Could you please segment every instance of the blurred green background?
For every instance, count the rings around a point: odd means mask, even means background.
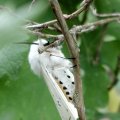
[[[36,0],[31,9],[29,9],[30,5],[32,1],[26,0],[19,0],[21,1],[13,0],[0,0],[0,120],[60,120],[59,114],[57,111],[47,87],[42,77],[40,78],[34,75],[30,69],[28,62],[28,58],[29,46],[25,45],[21,45],[15,44],[16,42],[29,41],[33,41],[37,39],[37,37],[31,35],[26,32],[23,28],[26,22],[26,19],[40,23],[50,20],[54,18],[54,16],[50,7],[48,0]],[[80,59],[81,63],[83,85],[84,95],[86,110],[87,120],[120,120],[120,86],[119,82],[120,80],[120,76],[118,73],[118,83],[112,90],[108,92],[107,88],[110,82],[110,75],[107,74],[105,68],[107,65],[113,72],[117,63],[117,59],[120,54],[120,24],[116,23],[111,24],[106,26],[101,27],[91,32],[85,33],[80,36],[81,46],[80,44],[81,52],[81,57]],[[97,0],[93,2],[99,13],[103,13],[120,12],[120,0]],[[59,0],[61,6],[64,13],[70,13],[79,7],[81,0],[70,0],[66,1],[64,0]],[[84,20],[85,15],[83,14],[67,23],[71,26],[75,24],[86,23],[98,20],[99,19],[92,15],[89,10],[86,15],[86,19]],[[99,44],[102,38],[103,42],[100,52],[100,60],[98,64],[92,64],[93,57]]]

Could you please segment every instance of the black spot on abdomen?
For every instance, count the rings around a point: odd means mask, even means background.
[[[70,98],[69,96],[69,100],[72,100],[71,96]]]
[[[69,92],[66,92],[66,95],[69,95]]]
[[[66,90],[67,89],[64,85],[63,89]]]
[[[63,84],[63,82],[61,81],[58,82],[61,84]]]
[[[74,82],[71,83],[74,84]]]
[[[68,78],[71,78],[69,77],[71,76],[67,75]]]

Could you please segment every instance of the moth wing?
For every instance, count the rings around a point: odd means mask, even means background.
[[[62,119],[63,120],[76,120],[78,119],[78,115],[77,110],[72,103],[68,101],[63,92],[57,83],[55,79],[49,70],[42,64],[41,63],[41,67],[43,75],[49,90],[52,96],[57,108]]]
[[[56,81],[63,92],[69,102],[72,102],[73,100],[73,96],[75,88],[74,79],[74,77],[72,73],[68,68],[63,67],[59,69],[54,69],[56,70],[52,71],[52,75]]]

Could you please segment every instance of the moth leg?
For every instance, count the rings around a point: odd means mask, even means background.
[[[66,59],[77,59],[73,57],[69,57],[71,58],[63,58]]]
[[[51,54],[49,55],[52,56],[53,56],[65,59],[77,59],[73,57],[68,58],[70,57],[67,58],[55,55]]]
[[[74,68],[78,66],[76,65],[74,65],[71,67],[69,68]]]

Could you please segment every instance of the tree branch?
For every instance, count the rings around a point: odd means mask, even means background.
[[[79,55],[78,48],[76,48],[75,41],[72,36],[69,32],[69,30],[64,17],[63,16],[60,6],[57,0],[49,0],[52,8],[55,14],[61,28],[62,32],[63,33],[67,43],[70,51],[73,58],[77,58],[75,59],[73,59],[73,64],[77,65],[78,66],[74,68],[75,84],[75,90],[74,99],[75,105],[77,109],[80,120],[85,120],[85,114],[84,105],[82,93],[82,82],[80,78],[80,74],[79,59]]]

